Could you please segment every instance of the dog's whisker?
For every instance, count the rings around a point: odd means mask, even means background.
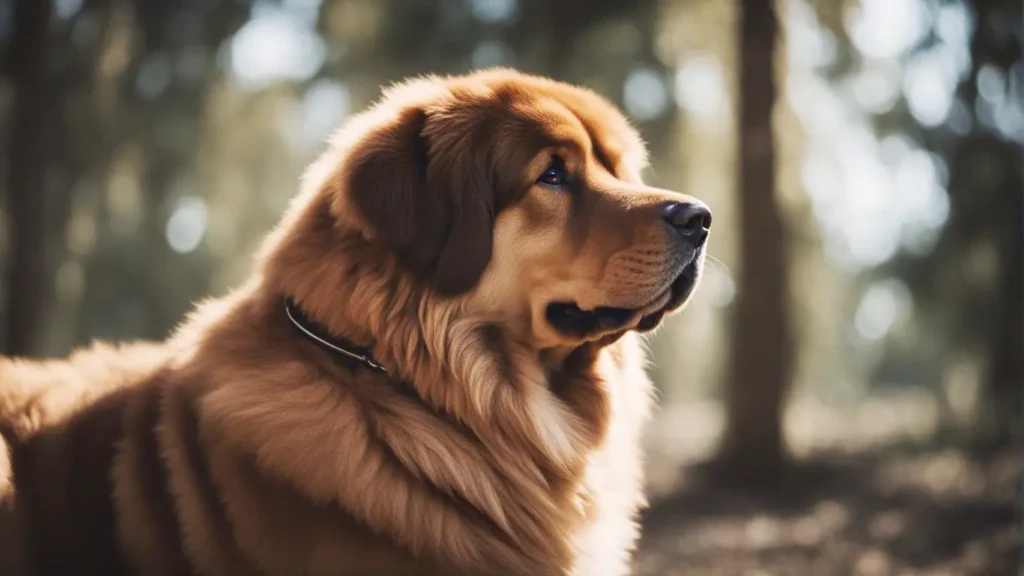
[[[727,265],[719,259],[709,253],[706,256],[707,261],[711,264],[717,269],[724,273],[730,280],[736,280],[733,274]]]

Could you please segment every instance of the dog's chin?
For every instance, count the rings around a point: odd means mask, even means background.
[[[701,269],[701,259],[699,258],[686,265],[661,295],[648,305],[638,308],[606,307],[598,307],[588,310],[581,309],[575,302],[553,302],[547,305],[546,320],[560,333],[568,338],[586,340],[601,337],[610,333],[621,333],[631,330],[646,332],[655,329],[667,314],[679,309],[688,299],[697,285]]]

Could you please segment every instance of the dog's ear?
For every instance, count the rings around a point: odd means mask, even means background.
[[[466,141],[444,125],[448,118],[441,114],[433,117],[424,108],[410,107],[398,113],[394,119],[370,131],[349,151],[342,190],[378,240],[395,252],[406,267],[430,282],[436,292],[445,295],[462,294],[474,287],[491,258],[494,215],[494,196],[486,165],[486,150],[469,150]]]

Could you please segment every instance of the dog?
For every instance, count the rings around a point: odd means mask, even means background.
[[[701,276],[711,220],[709,208],[695,198],[645,185],[640,177],[648,159],[641,137],[612,103],[587,89],[507,69],[490,69],[459,76],[414,78],[388,88],[376,104],[345,122],[303,176],[299,192],[258,253],[252,276],[227,296],[201,303],[164,343],[94,344],[61,360],[0,359],[0,570],[3,574],[288,575],[616,575],[629,573],[644,498],[640,433],[653,403],[639,334],[653,329],[688,300]]]

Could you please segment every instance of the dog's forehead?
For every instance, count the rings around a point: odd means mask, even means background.
[[[580,148],[584,154],[593,153],[597,160],[613,173],[631,156],[644,157],[643,145],[635,131],[616,107],[593,92],[572,85],[518,73],[482,75],[479,79],[482,86],[486,86],[485,92],[479,94],[497,106],[499,111],[526,123],[538,130],[554,145],[568,145]]]

